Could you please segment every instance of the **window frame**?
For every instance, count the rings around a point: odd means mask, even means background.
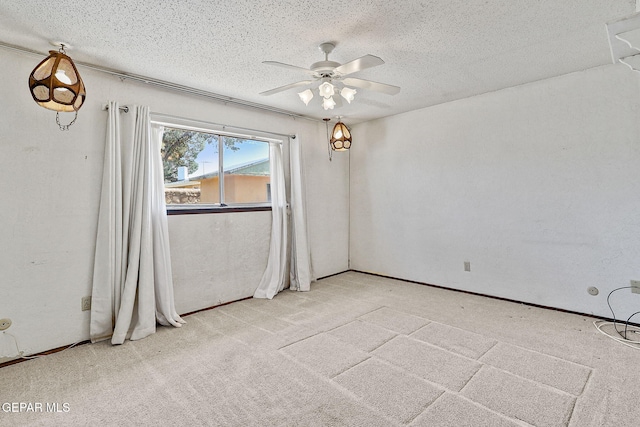
[[[220,148],[221,142],[219,136],[226,136],[268,143],[270,151],[271,144],[283,144],[284,140],[280,136],[261,131],[249,130],[245,133],[239,127],[240,132],[234,132],[226,130],[227,126],[198,120],[151,113],[151,125],[157,127],[178,129],[211,134],[218,136],[219,170],[222,170],[221,178],[218,183],[221,203],[183,204],[166,204],[167,215],[182,215],[199,214],[245,212],[266,211],[272,211],[271,197],[268,202],[244,203],[224,203],[224,180],[223,155],[224,147]]]

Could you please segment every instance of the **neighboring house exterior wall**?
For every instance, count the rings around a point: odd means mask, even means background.
[[[200,197],[201,203],[220,203],[219,192],[219,180],[218,176],[212,178],[206,179],[199,179],[200,183],[201,195]]]
[[[225,201],[227,204],[232,203],[256,203],[269,201],[268,185],[270,182],[270,176],[232,175],[224,175],[224,181]],[[200,203],[219,203],[218,176],[207,179],[200,179],[201,187]]]

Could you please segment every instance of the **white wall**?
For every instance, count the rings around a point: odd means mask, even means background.
[[[597,315],[610,316],[606,303],[606,293],[617,287],[629,285],[629,279],[640,280],[640,103],[639,76],[622,66],[606,66],[353,126],[354,143],[351,150],[350,265],[353,269]],[[611,299],[621,317],[640,309],[640,297],[627,290]],[[599,287],[601,294],[595,298],[586,293],[589,286]],[[464,261],[471,262],[471,272],[462,271]]]
[[[271,212],[246,212],[242,213],[188,215],[173,215],[169,217],[169,226],[174,284],[174,294],[176,301],[176,310],[180,313],[187,313],[226,302],[233,301],[252,296],[261,278],[267,262],[270,238]]]
[[[8,331],[17,337],[21,350],[29,354],[88,339],[89,312],[81,312],[81,297],[90,294],[107,114],[100,107],[109,100],[150,105],[151,111],[280,133],[297,133],[302,141],[304,161],[307,167],[308,219],[312,256],[317,277],[347,270],[348,236],[348,215],[336,221],[329,218],[329,211],[348,211],[348,186],[333,192],[327,189],[348,181],[348,157],[344,156],[329,163],[326,152],[324,124],[215,102],[126,81],[98,72],[80,68],[87,90],[87,101],[80,111],[77,122],[66,132],[60,132],[55,123],[55,113],[37,106],[31,98],[27,85],[28,75],[41,58],[0,49],[0,60],[3,64],[0,121],[0,318],[10,318],[14,323]],[[169,217],[177,310],[182,313],[252,295],[266,264],[270,227],[270,212],[237,213],[179,216]],[[10,337],[0,334],[0,356],[11,354],[14,344]]]

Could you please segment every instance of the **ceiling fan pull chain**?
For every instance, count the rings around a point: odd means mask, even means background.
[[[323,121],[325,121],[326,129],[327,140],[328,154],[330,162],[332,161],[332,152],[330,142],[330,138],[328,126],[329,118],[324,118]]]

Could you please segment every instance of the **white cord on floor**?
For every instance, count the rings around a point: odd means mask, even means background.
[[[639,52],[640,52],[640,49],[634,46],[633,46],[631,42],[623,38],[618,35],[613,36],[618,40],[621,41],[629,46],[629,48],[630,48]]]
[[[599,320],[593,321],[595,327],[599,332],[608,337],[629,347],[636,349],[640,349],[640,341],[631,340],[618,336],[611,335],[611,334],[602,330],[603,326],[611,325],[616,326],[614,322]],[[636,333],[640,333],[640,328],[633,326],[627,325],[627,332]]]
[[[3,334],[12,337],[16,348],[18,358],[29,360],[43,357],[46,355],[44,355],[24,356],[24,351],[20,350],[20,348],[18,342],[17,337],[11,333],[6,331],[2,331]],[[55,353],[60,353],[65,351],[84,341],[79,341],[72,344],[60,351]]]

